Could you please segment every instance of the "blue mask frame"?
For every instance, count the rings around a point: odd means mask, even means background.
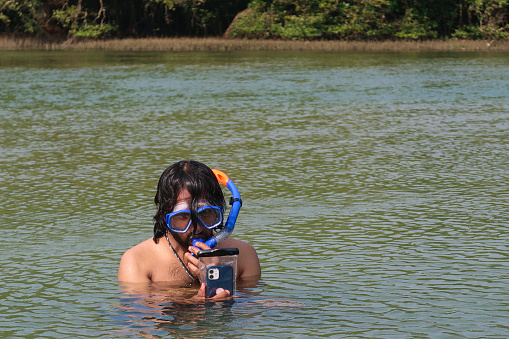
[[[221,208],[217,206],[202,206],[197,211],[197,218],[199,223],[205,228],[210,230],[218,227],[223,224],[224,217],[223,216],[223,212]],[[186,233],[189,229],[192,224],[192,219],[190,216],[188,222],[184,229],[176,229],[171,226],[171,219],[172,217],[182,213],[188,213],[191,217],[191,210],[187,209],[183,209],[178,211],[166,214],[165,218],[166,224],[169,230],[176,233]],[[211,225],[207,225],[200,217],[200,213],[208,209],[213,209],[218,211],[220,217],[218,221]]]

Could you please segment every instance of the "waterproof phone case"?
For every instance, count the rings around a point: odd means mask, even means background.
[[[234,295],[236,287],[237,265],[237,256],[240,251],[236,248],[216,248],[218,249],[202,250],[198,252],[200,275],[201,281],[206,283],[206,287],[205,296],[208,298],[215,296],[218,288],[230,291],[230,295]]]

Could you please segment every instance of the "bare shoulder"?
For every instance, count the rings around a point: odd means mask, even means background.
[[[239,254],[237,263],[238,273],[238,278],[243,280],[258,279],[261,275],[261,270],[259,261],[257,253],[254,247],[250,244],[244,241],[237,239],[233,238],[229,238],[221,243],[219,247],[226,248],[239,248]]]
[[[131,248],[124,253],[120,261],[118,273],[118,281],[129,282],[146,282],[150,281],[151,263],[155,253],[155,245],[151,237],[141,243]]]
[[[245,241],[230,237],[228,238],[222,242],[220,244],[218,247],[225,248],[238,248],[240,253],[242,250],[251,252],[252,251],[256,252],[256,251],[252,245]]]

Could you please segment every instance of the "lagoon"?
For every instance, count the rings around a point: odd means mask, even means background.
[[[1,52],[0,57],[0,225],[2,232],[0,330],[4,337],[35,338],[94,337],[282,338],[315,337],[390,338],[508,338],[509,307],[509,157],[509,53],[503,52],[230,52]],[[116,283],[117,264],[124,250],[152,236],[153,197],[159,176],[166,167],[181,159],[196,159],[227,173],[235,181],[244,201],[233,236],[251,242],[259,252],[263,275],[257,286],[241,287],[234,303],[190,304],[172,299],[175,289],[155,285],[137,294],[128,294]],[[183,289],[179,296],[192,295],[193,291]]]

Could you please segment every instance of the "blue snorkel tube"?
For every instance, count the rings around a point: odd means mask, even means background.
[[[218,181],[229,189],[232,194],[230,201],[230,203],[232,206],[226,222],[223,229],[216,235],[205,241],[203,238],[199,238],[193,239],[193,246],[197,247],[196,244],[198,242],[202,242],[211,248],[214,248],[217,244],[221,242],[230,236],[234,229],[235,223],[242,205],[241,197],[239,192],[235,185],[229,177],[223,172],[218,170],[212,169]]]

